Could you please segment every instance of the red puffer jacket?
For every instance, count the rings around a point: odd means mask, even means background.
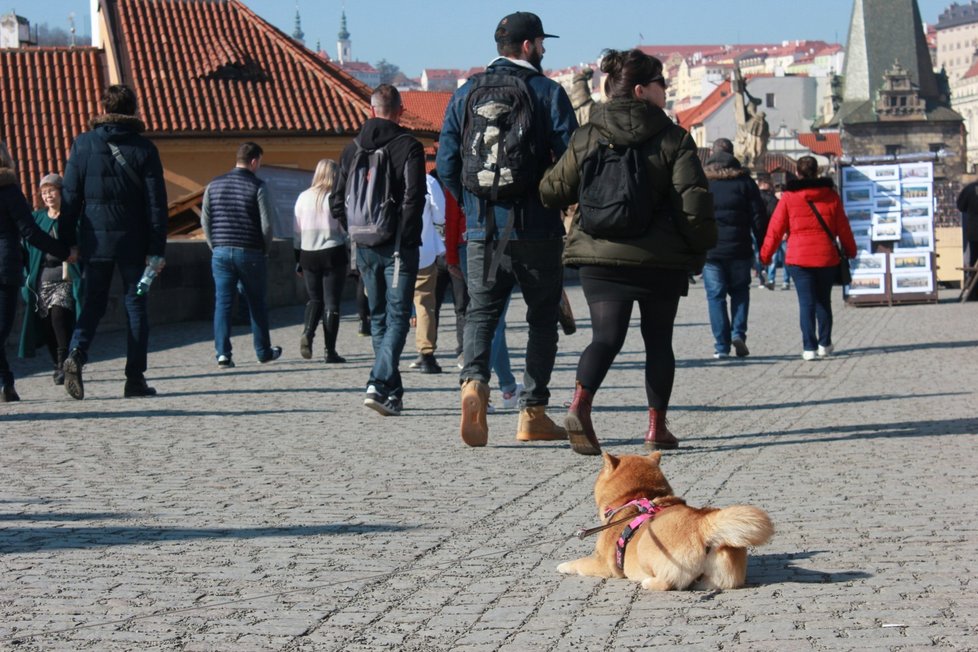
[[[841,201],[830,179],[822,178],[789,181],[771,219],[760,254],[762,263],[768,264],[787,232],[788,236],[786,264],[804,267],[829,267],[837,265],[839,261],[838,253],[807,202],[813,202],[830,230],[837,235],[847,256],[853,259],[856,255],[856,245]]]

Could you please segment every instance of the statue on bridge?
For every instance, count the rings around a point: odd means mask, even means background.
[[[748,91],[739,67],[735,67],[731,81],[737,125],[737,132],[734,144],[734,154],[744,166],[750,169],[757,168],[760,159],[767,150],[767,145],[770,138],[770,131],[765,112],[758,110],[762,100],[752,97]]]

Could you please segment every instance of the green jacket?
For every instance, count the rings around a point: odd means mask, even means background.
[[[25,305],[24,317],[18,353],[19,357],[34,357],[36,349],[46,344],[44,326],[37,313],[37,305],[40,289],[40,275],[44,252],[32,246],[27,245],[26,250],[28,265],[27,281],[21,289]],[[80,267],[77,263],[70,263],[69,270],[72,281],[72,291],[75,301],[75,318],[79,316],[81,311],[82,279]],[[46,233],[51,233],[52,227],[57,228],[59,220],[52,220],[48,215],[47,208],[33,212],[35,221],[40,229]]]
[[[641,237],[630,239],[603,239],[590,236],[579,229],[580,211],[575,211],[563,256],[564,264],[573,267],[584,265],[628,266],[698,271],[702,268],[706,252],[716,245],[717,235],[712,196],[693,141],[686,131],[672,122],[661,109],[635,99],[626,99],[597,104],[592,108],[591,121],[573,134],[567,151],[545,175],[539,186],[543,204],[550,207],[567,207],[578,201],[581,163],[597,149],[599,138],[616,145],[640,145],[645,154],[648,185],[656,209],[649,230]]]

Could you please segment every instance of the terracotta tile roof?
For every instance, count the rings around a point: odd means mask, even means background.
[[[104,87],[98,49],[90,48],[41,48],[0,49],[0,138],[6,142],[17,165],[18,174],[24,194],[39,206],[41,202],[36,185],[43,175],[53,172],[63,174],[70,146],[75,136],[88,128],[89,120],[100,112],[98,103]]]
[[[446,110],[453,93],[446,91],[401,91],[402,102],[407,112],[432,125],[432,130],[440,132]]]
[[[831,154],[841,158],[842,150],[840,134],[832,132],[827,133],[804,133],[798,134],[797,139],[802,145],[816,154],[824,155]]]
[[[731,82],[727,80],[718,85],[698,106],[679,112],[676,117],[679,125],[688,130],[694,126],[701,123],[710,115],[726,102],[731,96]]]
[[[273,133],[338,135],[356,132],[369,115],[369,88],[331,62],[325,61],[255,14],[238,0],[115,0],[115,29],[129,64],[123,75],[141,98],[154,98],[141,104],[141,114],[151,135],[196,135],[202,133]],[[405,122],[406,127],[414,129],[427,127]]]

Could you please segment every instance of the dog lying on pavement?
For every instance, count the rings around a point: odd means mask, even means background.
[[[604,453],[604,465],[595,482],[595,498],[603,525],[591,531],[600,530],[593,555],[558,565],[557,572],[607,578],[622,577],[641,582],[643,588],[651,590],[692,589],[731,589],[743,586],[746,578],[747,547],[762,545],[770,539],[774,531],[770,518],[763,510],[752,506],[738,505],[721,509],[689,507],[682,498],[676,497],[660,468],[661,452],[656,451],[647,456],[629,455],[618,457]]]

